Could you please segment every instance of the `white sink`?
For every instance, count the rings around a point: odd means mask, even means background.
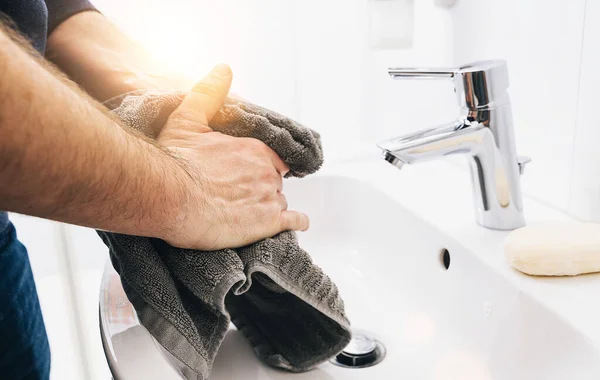
[[[368,332],[384,344],[388,354],[382,362],[370,368],[346,369],[327,363],[308,373],[290,374],[269,368],[258,362],[244,338],[233,328],[228,333],[216,359],[211,380],[253,379],[312,379],[319,380],[364,379],[457,379],[464,380],[511,379],[600,379],[600,357],[598,353],[600,310],[595,305],[600,289],[600,276],[594,275],[576,278],[548,279],[530,278],[507,267],[502,258],[502,241],[507,232],[490,231],[475,225],[467,174],[446,164],[425,165],[401,173],[384,162],[366,161],[333,165],[313,177],[285,182],[285,190],[291,207],[307,212],[311,218],[311,230],[299,235],[301,245],[338,285],[354,328]],[[107,353],[111,358],[115,379],[178,379],[176,367],[158,347],[130,311],[131,305],[116,298],[119,293],[117,276],[111,281],[105,281],[105,303],[113,306],[120,301],[120,324],[105,319]],[[566,218],[527,199],[525,206],[531,209],[531,221]],[[450,264],[447,271],[440,254],[446,249],[450,255]]]

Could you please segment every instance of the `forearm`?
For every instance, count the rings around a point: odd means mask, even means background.
[[[125,130],[101,110],[102,106],[94,103],[75,87],[65,84],[0,30],[0,209],[22,213],[102,229],[125,233],[161,237],[164,227],[154,222],[158,220],[171,221],[177,218],[177,211],[182,199],[181,179],[184,173],[177,170],[178,166],[172,164],[176,160],[156,145]]]
[[[163,90],[182,89],[187,90],[194,84],[181,75],[170,70],[163,64],[159,62],[138,44],[131,40],[100,14],[96,12],[82,12],[66,20],[52,32],[48,39],[47,48],[47,57],[63,70],[68,76],[81,85],[95,98],[102,101],[129,91],[141,89],[159,89]]]

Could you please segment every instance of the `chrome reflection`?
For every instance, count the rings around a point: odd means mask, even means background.
[[[389,73],[393,78],[404,79],[437,79],[442,78],[453,79],[458,100],[461,107],[460,117],[452,123],[403,136],[389,139],[378,144],[383,151],[385,159],[396,166],[400,163],[411,164],[440,158],[448,155],[465,154],[470,158],[470,164],[477,221],[483,226],[494,229],[509,230],[525,226],[520,185],[520,177],[529,158],[517,158],[510,101],[507,91],[509,83],[506,61],[500,60],[477,62],[453,69],[434,69],[400,68],[389,69]]]

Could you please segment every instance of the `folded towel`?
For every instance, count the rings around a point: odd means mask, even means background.
[[[269,365],[295,372],[306,371],[340,352],[350,341],[349,322],[344,313],[344,305],[335,285],[299,246],[294,232],[288,231],[242,248],[213,251],[202,251],[174,248],[162,240],[97,231],[110,250],[111,262],[120,275],[124,290],[137,312],[140,321],[164,348],[186,367],[184,375],[187,379],[207,379],[217,352],[231,321],[247,338],[257,356]],[[260,139],[272,148],[290,167],[290,176],[302,177],[317,170],[323,162],[319,134],[279,114],[246,102],[228,99],[210,124],[212,129],[226,134]],[[183,99],[184,93],[140,93],[109,101],[108,107],[116,107],[112,112],[127,124],[151,136],[156,136],[167,118]]]

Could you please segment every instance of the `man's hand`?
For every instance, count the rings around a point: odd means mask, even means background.
[[[209,250],[239,247],[276,234],[285,230],[306,230],[309,225],[308,217],[301,213],[287,210],[287,202],[282,192],[282,176],[290,170],[273,150],[260,141],[252,138],[236,138],[212,131],[207,124],[221,107],[230,87],[232,76],[230,68],[225,65],[219,65],[205,78],[194,86],[192,91],[170,117],[158,138],[159,143],[171,150],[180,161],[186,173],[184,184],[187,190],[187,200],[181,210],[181,214],[165,240],[176,246]]]
[[[192,248],[211,249],[244,245],[289,229],[306,229],[309,221],[304,215],[286,210],[286,202],[281,192],[281,174],[288,170],[275,153],[257,140],[234,138],[210,131],[207,123],[220,107],[230,85],[231,74],[227,66],[221,74],[216,70],[203,80],[172,115],[159,136],[158,143],[122,126],[107,114],[107,110],[58,74],[35,54],[28,54],[25,42],[0,26],[0,209],[126,234],[161,238],[175,245]]]

